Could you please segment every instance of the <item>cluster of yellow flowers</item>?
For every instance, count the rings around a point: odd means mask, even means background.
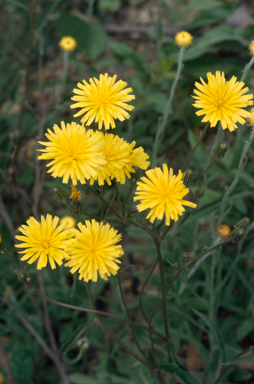
[[[92,185],[96,180],[101,187],[106,182],[110,186],[112,178],[122,184],[136,172],[135,167],[147,170],[149,165],[148,156],[142,147],[135,148],[135,142],[129,143],[116,135],[85,128],[84,124],[90,126],[95,120],[100,131],[104,125],[105,129],[115,128],[115,119],[122,121],[131,117],[126,111],[131,111],[134,107],[126,103],[135,99],[131,88],[125,88],[127,83],[105,74],[98,79],[90,79],[90,84],[85,81],[78,83],[78,88],[72,91],[76,94],[72,98],[75,102],[70,108],[81,108],[75,116],[82,116],[80,125],[74,122],[68,123],[61,122],[61,128],[56,125],[46,135],[48,142],[39,142],[45,146],[39,159],[50,160],[48,172],[54,177],[61,177],[64,184],[71,179],[73,186],[72,195],[76,194],[79,202],[82,195],[74,188],[78,181],[83,184],[89,181]],[[78,229],[73,228],[75,224],[69,219],[62,222],[57,226],[59,218],[47,215],[46,219],[41,216],[41,224],[32,217],[19,229],[23,236],[16,236],[22,243],[15,246],[25,249],[19,253],[24,254],[21,260],[26,260],[31,263],[38,259],[37,269],[47,266],[48,259],[53,270],[55,263],[61,265],[63,259],[67,260],[66,266],[71,267],[71,273],[79,271],[79,279],[97,281],[98,271],[102,279],[107,280],[108,276],[116,274],[119,269],[120,258],[123,254],[122,246],[117,244],[121,239],[121,235],[108,224],[99,223],[94,220],[78,224]],[[224,74],[217,71],[215,75],[207,73],[208,83],[201,78],[201,83],[196,82],[194,107],[198,108],[197,115],[205,115],[202,121],[209,122],[212,128],[220,121],[223,129],[235,130],[237,122],[244,124],[246,118],[254,121],[253,111],[249,112],[243,109],[253,104],[253,95],[246,95],[248,89],[243,82],[237,82],[235,77],[226,82]],[[176,221],[185,210],[184,206],[196,208],[198,204],[182,199],[190,192],[183,182],[183,174],[180,170],[177,176],[173,174],[173,170],[163,163],[162,169],[157,167],[147,171],[145,176],[137,184],[137,189],[134,201],[141,201],[137,206],[138,211],[150,210],[147,217],[152,224],[156,219],[162,220],[165,216],[165,224],[170,226],[170,220]],[[182,48],[187,48],[192,42],[192,37],[186,30],[176,34],[175,41]],[[73,41],[69,41],[70,46],[74,47]],[[63,48],[71,50],[69,46]]]

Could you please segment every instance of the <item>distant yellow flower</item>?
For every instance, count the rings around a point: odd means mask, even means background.
[[[116,135],[110,134],[106,134],[104,135],[101,131],[101,140],[106,143],[103,148],[103,154],[107,162],[102,171],[98,171],[96,178],[91,178],[90,182],[92,185],[97,178],[99,186],[104,185],[105,180],[109,186],[112,184],[110,180],[116,172],[123,168],[126,164],[130,162],[128,154],[128,150],[129,144],[123,140],[123,139]]]
[[[77,45],[77,42],[73,37],[69,36],[64,36],[66,37],[62,37],[59,43],[59,46],[65,51],[70,52],[74,51]]]
[[[202,84],[196,82],[194,92],[198,96],[191,96],[197,101],[192,105],[196,108],[201,109],[196,113],[198,116],[205,115],[202,122],[210,122],[211,127],[215,127],[219,120],[220,122],[224,131],[227,127],[230,131],[234,131],[237,128],[236,123],[238,122],[244,125],[245,121],[244,118],[250,117],[250,112],[242,109],[251,105],[253,105],[253,94],[243,95],[250,89],[246,88],[242,89],[245,84],[242,82],[238,82],[234,75],[231,80],[226,82],[224,72],[217,71],[215,76],[210,73],[207,74],[208,81],[207,85],[204,80],[200,78]]]
[[[69,261],[64,265],[70,267],[71,267],[70,273],[75,273],[78,269],[80,281],[82,278],[86,283],[90,280],[97,283],[97,275],[99,271],[101,279],[108,280],[108,276],[116,274],[119,269],[118,265],[121,261],[119,259],[124,253],[121,245],[116,245],[121,239],[121,235],[113,228],[107,224],[99,223],[94,220],[90,221],[85,221],[86,224],[78,223],[79,230],[75,229],[74,231],[76,240],[67,249],[69,256]]]
[[[41,215],[41,223],[35,220],[34,217],[30,217],[27,221],[27,225],[22,225],[18,230],[25,236],[14,236],[23,243],[15,244],[16,247],[21,248],[26,248],[22,251],[17,251],[20,253],[25,255],[20,260],[28,260],[29,265],[39,258],[37,268],[40,269],[47,266],[48,259],[52,269],[56,268],[55,262],[61,266],[63,258],[68,258],[68,254],[65,252],[65,248],[72,242],[73,230],[64,230],[64,225],[57,226],[60,218],[56,217],[52,220],[52,216],[48,214],[46,219]]]
[[[152,223],[157,219],[162,220],[165,214],[165,224],[170,226],[170,219],[177,221],[179,216],[181,216],[185,210],[183,206],[188,206],[193,208],[197,208],[197,204],[182,199],[189,193],[189,189],[183,184],[183,174],[180,170],[177,176],[173,175],[173,169],[168,170],[167,164],[163,164],[163,171],[159,168],[157,168],[146,171],[147,177],[141,177],[141,181],[137,183],[137,187],[136,196],[134,197],[134,201],[140,200],[142,202],[137,206],[138,212],[150,209],[147,219]]]
[[[128,144],[128,148],[127,155],[128,162],[120,169],[115,169],[112,173],[112,178],[116,178],[116,181],[122,183],[120,184],[125,184],[125,180],[127,176],[127,178],[131,178],[131,173],[136,173],[135,167],[145,170],[149,167],[150,163],[148,160],[149,156],[145,153],[143,148],[139,147],[134,149],[136,142],[134,141],[130,144]]]
[[[72,187],[71,185],[72,190],[70,198],[71,199],[76,202],[80,202],[81,200],[81,193],[80,191],[76,189],[76,187],[72,185]]]
[[[75,227],[76,223],[76,221],[73,216],[65,216],[61,218],[59,224],[64,226],[62,227],[65,229],[70,229]]]
[[[85,180],[97,176],[97,170],[103,170],[102,166],[106,164],[105,158],[102,152],[104,143],[99,140],[100,136],[99,132],[94,133],[90,130],[86,131],[86,128],[73,122],[71,124],[67,123],[61,122],[61,129],[55,124],[53,128],[54,134],[49,128],[46,136],[49,141],[47,142],[38,142],[47,148],[38,150],[44,153],[37,159],[52,160],[47,166],[51,167],[48,171],[54,177],[63,177],[62,182],[66,184],[68,183],[69,178],[71,178],[73,185],[76,185],[78,180],[84,185]]]
[[[178,46],[181,47],[185,48],[191,45],[192,43],[193,37],[189,32],[185,31],[180,31],[182,32],[178,32],[175,36],[175,41]]]
[[[130,116],[126,111],[132,111],[134,107],[126,103],[136,98],[134,95],[128,95],[132,92],[132,88],[123,89],[127,86],[127,83],[120,80],[116,82],[116,75],[110,77],[107,73],[104,75],[100,75],[100,79],[90,78],[90,84],[83,80],[83,84],[79,82],[77,85],[79,89],[74,89],[73,91],[76,95],[71,98],[77,103],[71,104],[71,108],[82,108],[79,112],[74,115],[74,117],[84,115],[81,120],[82,123],[90,126],[94,120],[99,123],[99,129],[101,129],[104,123],[106,129],[115,128],[115,124],[114,119],[118,119],[122,121],[129,118]]]
[[[5,378],[4,374],[0,373],[0,384],[3,384],[5,382]]]
[[[254,40],[252,41],[251,42],[249,46],[250,53],[253,57],[254,55]]]

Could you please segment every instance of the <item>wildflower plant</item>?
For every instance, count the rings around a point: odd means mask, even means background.
[[[185,241],[180,241],[178,247],[178,261],[168,258],[168,241],[177,242],[174,236],[180,228],[185,229],[184,224],[194,215],[202,214],[202,200],[205,195],[205,178],[216,162],[221,161],[230,149],[225,143],[216,143],[216,138],[201,172],[187,167],[188,162],[201,143],[209,127],[221,132],[227,129],[231,132],[240,129],[245,122],[253,126],[253,110],[248,108],[253,105],[253,97],[242,78],[239,82],[235,76],[227,81],[223,72],[207,73],[207,83],[201,77],[199,82],[195,82],[193,111],[205,124],[197,141],[186,155],[183,163],[174,168],[167,159],[162,159],[157,155],[165,134],[165,130],[179,78],[181,74],[184,51],[192,44],[192,35],[182,30],[175,37],[175,42],[180,47],[177,70],[163,114],[159,121],[150,158],[144,147],[134,141],[130,142],[110,131],[123,121],[130,118],[135,96],[126,82],[105,74],[79,82],[73,92],[71,109],[79,108],[74,118],[81,117],[81,121],[56,122],[52,128],[48,128],[44,139],[39,139],[38,160],[46,165],[49,174],[68,190],[68,194],[58,186],[54,187],[53,194],[60,205],[69,210],[69,214],[60,219],[48,213],[40,218],[31,216],[19,228],[19,233],[14,236],[22,264],[19,271],[0,237],[0,251],[6,255],[20,281],[31,287],[42,298],[62,307],[94,314],[96,321],[89,320],[71,335],[61,349],[61,354],[66,362],[71,362],[66,353],[80,345],[80,335],[96,324],[117,344],[148,370],[154,383],[165,383],[168,376],[193,384],[197,383],[196,379],[185,369],[173,342],[172,328],[169,324],[171,300],[177,300],[172,290],[180,280],[182,291],[188,282],[188,277],[183,271],[194,272],[202,262],[228,243],[242,240],[248,230],[249,218],[244,218],[234,225],[233,232],[226,222],[226,217],[229,206],[229,197],[236,186],[245,164],[245,158],[254,139],[254,129],[248,141],[244,144],[235,178],[226,190],[213,221],[213,243],[200,250],[198,246],[188,253],[182,245]],[[152,249],[153,259],[139,291],[137,317],[133,320],[130,314],[124,293],[122,277],[124,269],[132,267],[126,260],[125,248],[128,231],[127,227],[135,230],[137,235],[150,240],[148,252]],[[45,295],[41,285],[40,289],[30,282],[29,271],[57,268],[64,265],[74,282],[71,297],[75,297],[75,289],[78,278],[90,302],[89,308],[55,300]],[[126,313],[124,317],[120,317],[111,312],[98,310],[93,295],[93,286],[101,284],[102,279],[119,288],[114,290],[121,299],[122,305]],[[132,348],[104,321],[102,316],[126,323],[132,335]],[[145,309],[146,288],[157,267],[160,290]],[[64,37],[59,44],[64,51],[72,52],[76,46],[70,37]],[[225,373],[223,356],[217,359],[219,375],[214,375],[215,384],[219,376]],[[96,207],[95,212],[90,210],[88,196],[93,196],[93,203]],[[212,321],[205,320],[206,326],[215,329]],[[202,319],[204,315],[193,308],[194,314]],[[209,340],[215,351],[214,345],[217,334]],[[78,362],[82,357],[85,347],[74,361]],[[28,270],[23,261],[33,265]],[[166,263],[170,265],[171,273],[167,273]],[[128,191],[121,189],[123,185],[128,185]],[[253,41],[250,46],[251,54],[253,49]],[[212,275],[216,267],[213,263]],[[215,288],[211,282],[211,292]]]

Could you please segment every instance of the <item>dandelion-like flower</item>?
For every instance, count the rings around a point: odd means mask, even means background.
[[[251,42],[249,46],[250,53],[253,57],[254,55],[254,40],[252,41]]]
[[[73,216],[65,216],[61,218],[59,222],[60,225],[63,225],[63,228],[66,229],[70,229],[75,227],[76,223],[76,221]]]
[[[87,282],[90,280],[96,282],[98,273],[102,279],[107,280],[109,275],[115,275],[119,269],[118,265],[121,261],[119,259],[124,253],[121,245],[116,245],[121,239],[121,235],[113,228],[108,224],[99,223],[94,220],[90,221],[85,221],[86,224],[78,223],[78,229],[74,230],[76,240],[66,249],[69,255],[69,259],[65,266],[71,267],[70,273],[75,273],[78,269],[79,275],[79,279]]]
[[[129,158],[128,153],[129,144],[123,140],[123,139],[116,135],[110,134],[106,134],[104,135],[101,131],[101,140],[105,143],[103,147],[103,154],[105,157],[106,162],[107,162],[102,171],[98,171],[96,178],[91,178],[90,182],[92,185],[97,178],[99,186],[104,185],[105,180],[109,186],[111,183],[111,177],[118,171],[123,168],[126,164],[130,162]]]
[[[250,112],[250,115],[247,119],[247,125],[253,129],[254,125],[254,108],[252,108]]]
[[[38,142],[47,148],[38,150],[44,153],[37,159],[52,160],[46,167],[51,167],[47,172],[52,173],[52,177],[63,177],[62,182],[66,184],[68,183],[69,178],[71,178],[73,185],[76,185],[78,180],[84,185],[86,179],[90,179],[92,177],[96,177],[98,170],[102,170],[106,162],[103,152],[103,141],[100,141],[100,133],[98,132],[92,134],[91,130],[86,131],[84,127],[73,122],[70,124],[61,122],[61,129],[55,124],[53,128],[54,132],[49,129],[46,135],[49,141],[47,142]]]
[[[189,32],[185,31],[180,31],[182,32],[178,32],[175,36],[175,40],[176,44],[180,47],[185,48],[189,47],[192,43],[193,37]]]
[[[230,131],[234,131],[237,128],[236,123],[244,124],[245,122],[244,118],[248,118],[251,113],[243,109],[244,108],[253,105],[253,94],[243,95],[249,90],[247,87],[243,88],[245,84],[242,82],[238,82],[234,75],[231,80],[226,82],[225,77],[223,72],[217,71],[215,76],[210,73],[207,74],[208,82],[207,84],[201,77],[200,79],[202,84],[196,82],[194,92],[198,96],[191,96],[196,100],[193,107],[201,109],[195,113],[199,116],[205,115],[202,122],[210,122],[211,127],[215,127],[218,121],[221,121],[222,128],[225,130],[227,127]]]
[[[59,43],[59,46],[65,51],[70,52],[74,51],[77,45],[77,42],[73,37],[69,36],[64,36],[66,37],[62,37]]]
[[[24,236],[16,235],[16,239],[20,240],[21,244],[15,244],[16,247],[25,249],[22,251],[17,251],[21,254],[24,254],[21,259],[22,261],[27,260],[29,264],[33,263],[39,258],[37,266],[37,270],[47,266],[48,259],[52,269],[56,268],[55,262],[61,266],[63,258],[67,259],[68,255],[64,249],[74,240],[72,239],[73,233],[73,229],[65,230],[63,225],[58,226],[59,218],[55,216],[52,220],[52,216],[48,214],[45,219],[42,215],[41,218],[41,223],[37,221],[34,217],[30,217],[27,221],[27,225],[23,225],[18,229]]]
[[[127,103],[135,98],[135,96],[128,93],[132,92],[132,88],[125,88],[128,84],[121,80],[115,82],[117,76],[110,77],[107,73],[104,75],[100,75],[100,79],[90,78],[90,84],[83,80],[83,84],[79,82],[77,85],[79,89],[75,89],[72,91],[76,94],[71,99],[77,103],[72,104],[70,108],[82,108],[79,112],[74,115],[74,117],[84,115],[81,120],[82,123],[90,126],[94,120],[99,123],[99,129],[101,129],[104,123],[106,129],[115,128],[115,124],[114,119],[118,119],[121,121],[129,119],[130,115],[127,111],[131,111],[135,108]]]
[[[150,209],[147,219],[152,223],[157,219],[162,220],[165,214],[165,221],[166,225],[170,225],[170,219],[177,221],[179,216],[181,216],[185,210],[184,205],[189,207],[196,208],[197,204],[182,199],[189,193],[189,189],[183,184],[183,174],[180,170],[177,176],[173,175],[173,169],[168,170],[167,164],[163,164],[163,171],[159,168],[157,168],[146,171],[146,177],[141,177],[141,181],[137,183],[136,197],[134,197],[134,201],[140,200],[142,202],[137,206],[138,212]]]
[[[128,144],[128,148],[127,155],[128,162],[120,169],[115,169],[112,173],[112,177],[117,179],[116,180],[116,181],[122,183],[120,184],[125,184],[125,180],[127,176],[127,178],[131,178],[131,173],[136,173],[135,167],[145,170],[149,167],[150,163],[148,160],[149,156],[145,153],[143,148],[139,147],[134,149],[136,142],[134,141],[130,144]]]

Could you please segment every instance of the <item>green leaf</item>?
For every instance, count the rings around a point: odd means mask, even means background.
[[[98,58],[102,53],[107,45],[107,36],[102,26],[99,21],[95,19],[89,26],[87,39],[85,48],[86,54],[91,60],[94,60]]]
[[[248,355],[244,357],[240,357],[237,359],[231,360],[221,364],[224,366],[227,366],[239,364],[243,363],[250,360],[254,357],[254,350],[252,350]]]
[[[200,143],[193,156],[194,156],[202,165],[207,158],[207,150],[204,144],[202,143]],[[188,139],[192,150],[194,148],[199,139],[199,137],[191,130],[189,130],[188,133]]]
[[[222,8],[223,4],[221,1],[215,0],[201,0],[203,1],[197,0],[189,0],[188,5],[188,6],[186,9],[186,11],[190,12],[191,11],[200,11],[209,10],[217,8]]]
[[[77,356],[73,359],[69,359],[67,355],[69,351],[75,348],[76,346],[77,341],[81,338],[82,335],[90,325],[91,325],[95,322],[93,320],[89,320],[84,324],[78,327],[70,336],[60,349],[60,352],[64,360],[69,364],[74,364],[78,361],[79,361],[82,356],[83,350],[82,352],[81,348]]]
[[[197,380],[186,370],[184,370],[178,366],[176,366],[170,363],[164,363],[160,365],[158,369],[161,371],[168,372],[174,374],[184,381],[184,383],[189,384],[199,384]]]
[[[77,43],[77,48],[80,49],[85,49],[87,44],[88,34],[89,28],[86,22],[66,12],[62,12],[60,18],[58,22],[58,29],[61,36],[71,36],[76,39]]]

